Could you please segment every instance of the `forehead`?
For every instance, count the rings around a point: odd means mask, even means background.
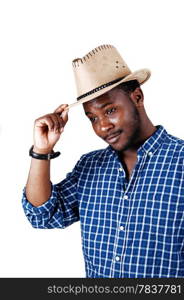
[[[118,89],[113,89],[102,95],[94,99],[87,102],[83,103],[83,106],[85,111],[91,109],[102,109],[107,105],[118,103],[123,104],[121,105],[125,104],[128,98],[128,94],[127,96],[122,90]]]

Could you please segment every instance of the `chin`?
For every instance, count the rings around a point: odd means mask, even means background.
[[[110,144],[113,149],[117,151],[123,151],[127,150],[130,146],[130,144],[129,140],[124,137],[125,138],[120,139],[115,143]]]
[[[123,145],[119,145],[111,144],[111,146],[114,150],[119,151],[123,151],[128,149],[129,148],[128,144]]]

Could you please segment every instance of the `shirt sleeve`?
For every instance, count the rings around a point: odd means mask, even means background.
[[[22,203],[25,214],[32,226],[36,228],[48,228],[46,229],[55,228],[64,228],[70,225],[79,220],[78,202],[77,195],[77,187],[79,172],[79,161],[74,168],[72,172],[68,173],[64,180],[57,184],[51,184],[51,195],[47,202],[42,205],[38,207],[33,206],[26,198],[25,187],[23,191]]]

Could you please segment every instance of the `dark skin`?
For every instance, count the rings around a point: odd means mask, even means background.
[[[129,179],[137,161],[137,150],[157,129],[148,118],[144,106],[144,97],[141,89],[137,88],[132,92],[128,94],[116,87],[105,94],[83,104],[83,106],[85,113],[91,122],[94,130],[97,135],[110,145],[118,152],[120,160],[124,167],[128,179]]]

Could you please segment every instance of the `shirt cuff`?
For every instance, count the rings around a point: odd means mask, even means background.
[[[36,207],[30,203],[27,199],[26,194],[26,187],[24,187],[23,191],[22,204],[23,208],[25,212],[25,213],[29,213],[37,215],[44,214],[42,213],[47,213],[51,211],[55,208],[55,204],[57,200],[57,190],[56,186],[51,183],[51,194],[49,199],[43,204],[37,207]]]

